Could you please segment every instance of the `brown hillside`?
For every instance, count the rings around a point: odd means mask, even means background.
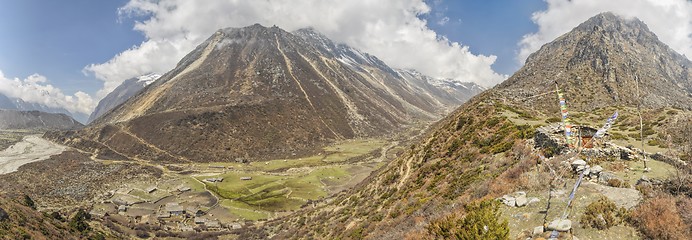
[[[467,98],[453,96],[445,91],[428,91],[423,87],[413,85],[376,58],[343,45],[337,45],[310,30],[303,30],[292,34],[275,27],[269,28],[255,25],[244,28],[220,30],[180,61],[178,66],[129,100],[80,131],[46,135],[66,144],[115,158],[125,157],[177,162],[196,161],[233,161],[239,158],[266,159],[307,154],[334,140],[385,135],[414,121],[436,119],[454,104],[458,104]],[[421,83],[431,89],[436,88],[427,83]]]

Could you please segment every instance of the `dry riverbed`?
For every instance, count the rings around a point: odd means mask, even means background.
[[[45,160],[51,156],[59,154],[66,150],[66,147],[51,142],[41,138],[41,135],[30,135],[25,137],[24,137],[22,141],[17,143],[2,151],[0,151],[0,174],[7,174],[16,171],[21,166],[28,163]]]

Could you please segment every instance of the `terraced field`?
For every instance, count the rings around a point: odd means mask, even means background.
[[[166,175],[157,181],[128,184],[119,188],[110,200],[118,199],[133,202],[140,199],[146,202],[135,206],[154,211],[167,202],[177,202],[184,206],[195,206],[223,222],[269,219],[287,214],[309,204],[326,198],[335,193],[352,187],[359,183],[375,170],[384,164],[384,160],[395,157],[397,151],[401,151],[397,141],[392,141],[373,139],[362,139],[340,142],[324,148],[323,151],[314,156],[292,159],[279,159],[261,162],[242,163],[236,162],[226,162],[165,165]],[[156,191],[148,192],[152,187],[156,187]],[[209,180],[213,179],[224,179],[219,182]],[[203,201],[194,200],[203,196]],[[101,161],[107,163],[113,161]]]
[[[220,205],[227,209],[232,213],[243,219],[256,220],[271,218],[285,212],[297,210],[303,206],[313,201],[325,198],[332,194],[355,185],[360,182],[381,164],[376,162],[381,149],[387,147],[385,141],[369,139],[344,142],[325,148],[323,153],[311,157],[295,159],[283,159],[245,164],[239,163],[214,163],[201,165],[196,167],[210,167],[218,169],[222,166],[225,172],[213,175],[207,174],[198,175],[194,177],[205,184],[207,188],[222,200]],[[204,180],[214,178],[223,178],[223,182],[210,182]]]

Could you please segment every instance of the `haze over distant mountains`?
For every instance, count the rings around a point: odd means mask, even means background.
[[[78,113],[73,113],[63,108],[54,107],[50,107],[44,104],[27,102],[21,99],[17,98],[12,98],[0,93],[0,109],[14,110],[21,111],[39,111],[47,113],[58,113],[65,114],[83,123],[84,123],[88,120],[88,116],[86,114]]]
[[[75,120],[71,117],[65,114],[59,113],[49,113],[37,111],[23,111],[0,109],[0,129],[29,129],[52,130],[68,130],[83,127],[83,125]]]
[[[483,89],[473,84],[464,84],[448,80],[434,80],[412,71],[394,70],[375,57],[344,45],[335,43],[309,28],[290,33],[275,27],[267,28],[257,24],[243,28],[221,29],[180,61],[176,67],[120,105],[96,119],[84,130],[68,133],[59,139],[80,148],[112,153],[116,155],[166,161],[232,161],[237,158],[268,159],[307,154],[332,141],[364,137],[381,136],[417,121],[436,119]],[[70,141],[76,137],[83,141]],[[127,94],[114,93],[123,97]]]

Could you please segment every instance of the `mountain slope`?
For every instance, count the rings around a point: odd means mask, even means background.
[[[433,100],[441,97],[436,94],[450,94],[442,92],[428,92],[424,89],[408,84],[393,70],[376,58],[341,45],[337,45],[310,30],[305,30],[289,33],[276,27],[268,28],[258,25],[243,28],[220,30],[180,61],[177,67],[121,105],[94,121],[87,129],[54,137],[68,144],[92,151],[111,151],[130,157],[168,161],[232,161],[237,158],[268,159],[308,154],[331,141],[361,137],[381,136],[417,120],[431,120],[440,117],[450,107]],[[458,100],[448,96],[450,102],[460,104]],[[85,141],[70,141],[78,138]]]
[[[20,204],[16,197],[12,197],[2,194],[0,197],[0,239],[80,239],[80,234],[70,231],[68,224],[52,218],[27,206]]]
[[[66,130],[80,128],[84,126],[72,118],[64,114],[48,113],[36,111],[24,111],[6,110],[0,109],[0,129],[32,129],[55,130]]]
[[[127,80],[122,83],[99,102],[97,106],[94,110],[89,117],[88,122],[91,122],[104,114],[114,108],[123,103],[143,89],[146,86],[152,83],[162,75],[154,74],[145,75],[130,79]]]
[[[548,107],[554,110],[558,108],[552,103],[554,95],[536,96],[556,89],[553,80],[558,82],[570,98],[570,108],[585,110],[617,104],[621,105],[636,106],[639,102],[637,87],[639,89],[643,105],[647,107],[661,107],[672,106],[688,109],[692,108],[692,62],[684,56],[675,52],[659,40],[644,23],[637,19],[623,19],[611,13],[603,13],[591,18],[529,56],[524,66],[498,87],[500,93],[510,98],[524,101],[533,106]]]
[[[572,172],[567,157],[552,159],[551,163],[539,162],[538,151],[531,140],[536,127],[546,124],[545,119],[558,115],[556,94],[550,91],[555,88],[553,80],[548,75],[562,70],[568,73],[570,65],[560,65],[559,57],[554,65],[550,56],[572,56],[574,48],[551,48],[565,42],[576,42],[581,39],[583,45],[590,46],[609,36],[635,31],[641,33],[614,42],[619,47],[622,41],[629,43],[636,42],[637,36],[644,36],[650,40],[652,34],[641,24],[624,28],[631,22],[606,13],[594,17],[571,32],[546,45],[529,59],[524,67],[506,82],[477,96],[434,125],[417,144],[412,145],[407,152],[372,175],[357,187],[288,217],[277,219],[257,228],[254,237],[270,236],[276,239],[403,239],[446,239],[454,236],[435,235],[445,232],[447,228],[460,228],[459,216],[466,215],[463,205],[482,199],[491,199],[516,191],[545,191],[552,176],[546,164],[559,171]],[[559,80],[560,87],[567,90],[568,99],[575,103],[573,109],[591,109],[610,105],[598,120],[599,124],[611,114],[614,108],[619,109],[626,104],[633,104],[630,86],[612,87],[612,94],[622,97],[617,99],[579,98],[580,94],[587,94],[591,91],[601,91],[604,85],[594,83],[604,79],[593,77],[594,71],[573,71]],[[662,59],[676,59],[658,67],[655,74],[668,71],[681,77],[677,80],[644,78],[645,73],[640,73],[641,93],[651,99],[657,99],[662,101],[647,101],[645,107],[652,111],[663,112],[658,106],[686,101],[682,94],[688,92],[682,71],[689,62],[670,50],[656,55]],[[609,59],[620,59],[625,62],[636,62],[652,48],[669,49],[659,42],[646,41],[629,52],[617,52],[607,55]],[[620,26],[620,30],[598,31],[587,39],[580,38],[583,28],[602,29],[614,25]],[[590,63],[599,63],[599,55],[585,55],[578,60]],[[512,215],[510,221],[524,222],[532,213]],[[623,111],[619,121],[635,119],[635,115]],[[657,85],[671,82],[678,83],[662,91]],[[526,97],[546,93],[545,99],[537,97],[527,100]],[[669,99],[670,94],[679,94],[682,99]],[[621,72],[631,72],[635,69],[621,68]],[[571,178],[566,186],[570,188],[575,181]],[[588,64],[580,66],[582,70],[589,66],[602,66]],[[620,81],[632,82],[621,75]],[[589,88],[579,92],[578,87]],[[532,236],[520,235],[521,239]],[[514,229],[518,232],[528,229]]]

